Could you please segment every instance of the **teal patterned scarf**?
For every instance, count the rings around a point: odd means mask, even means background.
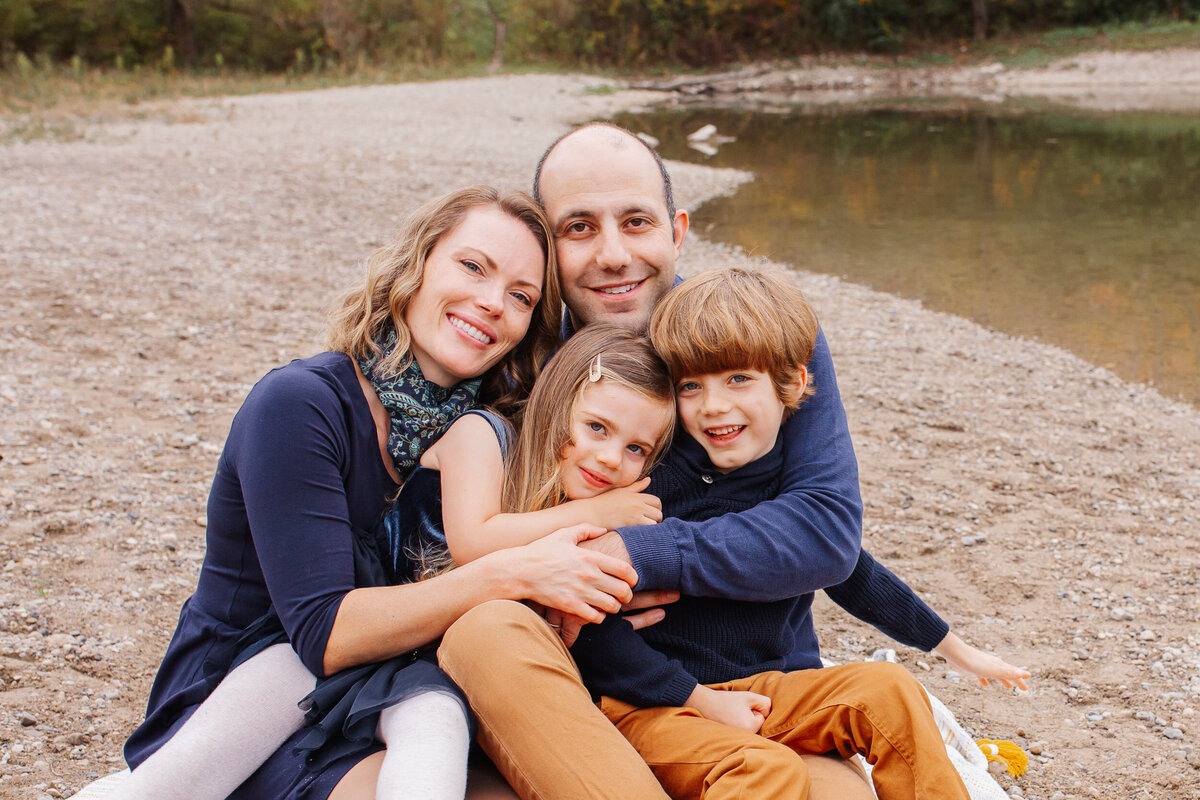
[[[439,386],[424,377],[414,357],[410,358],[407,366],[398,372],[382,374],[375,369],[396,347],[396,336],[393,330],[380,344],[381,352],[376,356],[358,361],[360,368],[375,390],[381,402],[390,414],[391,424],[387,447],[403,480],[407,479],[417,465],[423,452],[438,439],[458,416],[475,405],[481,381],[477,379],[462,382],[448,389]]]

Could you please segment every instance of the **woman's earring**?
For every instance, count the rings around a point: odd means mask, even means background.
[[[598,382],[602,376],[601,356],[598,355],[589,368],[589,382]]]

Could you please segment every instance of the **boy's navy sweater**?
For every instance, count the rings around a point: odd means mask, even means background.
[[[810,610],[812,593],[773,602],[748,602],[725,599],[687,596],[665,607],[666,619],[636,633],[625,619],[612,615],[602,624],[585,626],[571,651],[593,696],[607,696],[642,707],[681,706],[699,683],[719,683],[769,671],[813,668],[822,665]],[[783,458],[782,436],[767,455],[726,475],[716,471],[699,442],[681,434],[663,463],[654,470],[648,491],[662,498],[664,516],[697,521],[744,510],[778,495]],[[847,581],[824,590],[840,606],[898,641],[927,651],[939,644],[949,626],[890,571],[875,562],[866,551],[860,551],[857,565]],[[752,573],[756,566],[748,563],[746,570]]]

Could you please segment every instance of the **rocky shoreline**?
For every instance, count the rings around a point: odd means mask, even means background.
[[[1,145],[0,271],[6,287],[0,322],[0,796],[67,797],[90,780],[122,767],[119,747],[142,713],[152,676],[203,558],[204,499],[229,422],[251,384],[272,366],[319,350],[323,308],[408,209],[438,192],[480,180],[523,188],[542,148],[569,125],[664,99],[662,90],[598,91],[612,81],[586,77],[532,75],[289,94],[164,102],[144,117],[80,121],[81,139]],[[1000,780],[1025,799],[1200,796],[1200,634],[1200,543],[1200,411],[1119,379],[1054,347],[997,334],[964,320],[827,276],[800,274],[830,340],[861,466],[867,547],[923,594],[965,638],[1030,667],[1034,684],[1028,696],[975,687],[929,655],[897,647],[899,657],[978,737],[1015,739],[1035,753],[1026,776]],[[817,613],[825,654],[837,661],[861,660],[890,642],[821,601]],[[671,163],[682,206],[692,207],[751,178],[747,174]],[[1082,94],[1099,97],[1101,68],[1059,66],[1016,78],[999,71],[988,80],[1047,86],[1064,74],[1093,76]],[[695,237],[686,245],[683,271],[754,259]],[[1176,51],[1151,69],[1182,74],[1200,59],[1197,51]],[[1197,81],[1161,95],[1194,97]]]
[[[1068,106],[1099,111],[1149,110],[1188,113],[1200,111],[1200,49],[1178,49],[1158,52],[1090,52],[1033,69],[1015,69],[998,62],[973,65],[945,65],[896,68],[881,60],[827,64],[823,62],[802,60],[798,66],[755,65],[727,72],[633,82],[630,87],[661,94],[677,102],[706,102],[786,106],[801,103],[813,105],[849,105],[917,98],[971,99],[997,104],[1014,98],[1042,100]]]

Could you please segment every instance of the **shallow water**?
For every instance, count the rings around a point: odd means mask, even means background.
[[[836,111],[793,110],[785,113],[692,109],[622,117],[617,122],[659,138],[663,157],[752,170],[758,178],[731,197],[716,199],[693,211],[692,227],[707,236],[806,270],[835,274],[1013,334],[1058,344],[1130,381],[1153,383],[1166,395],[1200,403],[1200,118],[1163,115],[1092,116],[1061,113],[1013,113],[994,110]],[[737,140],[719,145],[715,156],[688,147],[685,135],[709,123]]]

